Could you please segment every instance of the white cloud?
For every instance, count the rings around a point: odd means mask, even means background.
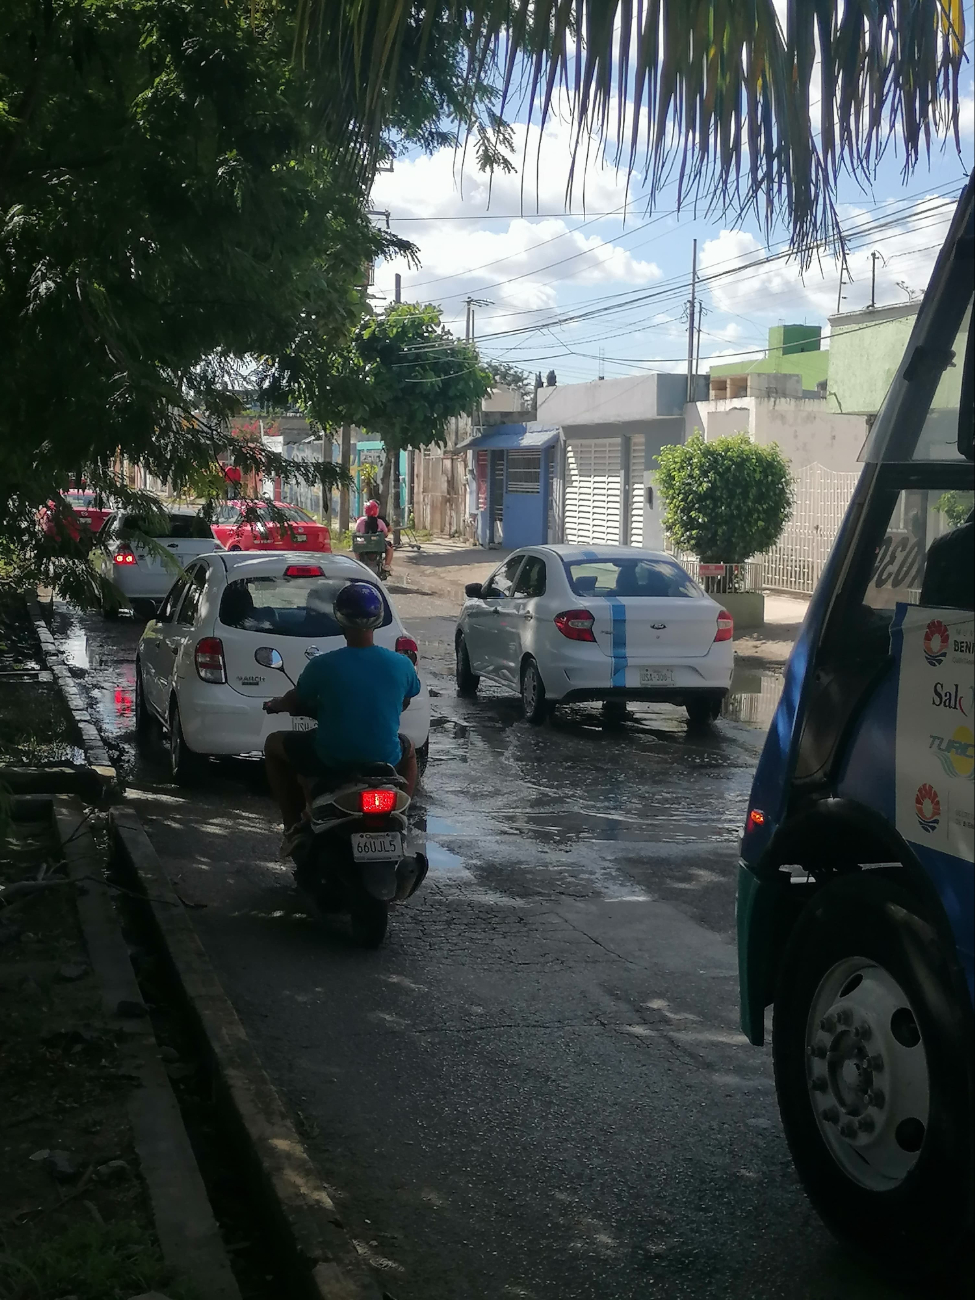
[[[551,215],[532,219],[532,213],[564,213],[574,137],[565,123],[554,118],[541,134],[536,127],[515,126],[518,166],[528,145],[523,189],[522,175],[498,175],[492,180],[478,172],[470,155],[465,162],[452,149],[396,162],[394,172],[378,176],[371,199],[375,209],[390,211],[392,228],[418,245],[422,268],[413,272],[402,263],[382,264],[376,270],[376,290],[391,298],[395,272],[403,274],[403,299],[443,302],[446,321],[462,328],[465,295],[489,299],[492,306],[480,309],[480,315],[537,311],[558,306],[560,290],[567,285],[641,287],[662,278],[660,267],[630,251],[628,245],[645,219],[641,209],[623,224],[622,216],[633,196],[627,192],[626,177],[592,157],[578,156],[573,186],[574,212],[619,213],[612,224],[590,222]],[[505,314],[504,328],[518,324],[517,317]],[[539,139],[542,143],[541,166],[535,166]],[[505,220],[491,220],[491,213],[504,214]],[[397,218],[420,218],[397,224]]]

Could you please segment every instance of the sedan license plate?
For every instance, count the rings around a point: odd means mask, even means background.
[[[674,673],[672,668],[661,668],[641,667],[640,672],[640,686],[672,685],[674,681]]]
[[[294,716],[292,719],[292,730],[298,732],[306,732],[316,729],[318,724],[316,720],[308,717],[300,716]]]
[[[293,535],[295,543],[304,543],[307,539],[306,534],[302,533],[296,533]]]
[[[398,831],[388,833],[364,833],[354,834],[351,838],[354,861],[359,862],[372,862],[397,860],[403,856],[403,837]]]

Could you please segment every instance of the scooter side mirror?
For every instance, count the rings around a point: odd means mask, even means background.
[[[254,656],[256,662],[262,667],[284,672],[284,663],[283,658],[279,651],[272,647],[263,646],[256,649]]]
[[[476,599],[482,597],[483,584],[476,582],[466,584],[465,589],[465,594],[467,598]]]

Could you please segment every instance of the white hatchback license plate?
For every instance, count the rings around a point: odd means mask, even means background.
[[[403,857],[403,841],[401,833],[391,832],[386,834],[368,833],[354,834],[351,838],[354,860],[358,862],[367,862],[397,860]]]
[[[298,732],[306,732],[316,729],[318,724],[316,720],[308,717],[300,716],[294,716],[292,719],[292,730]]]
[[[640,672],[640,686],[672,685],[674,681],[674,673],[672,668],[659,668],[641,667]]]

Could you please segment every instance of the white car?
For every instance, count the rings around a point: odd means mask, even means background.
[[[102,578],[115,588],[120,600],[115,604],[103,599],[103,612],[108,618],[117,617],[120,605],[130,604],[135,612],[150,618],[172,587],[180,570],[201,555],[222,549],[212,532],[209,524],[192,509],[173,509],[165,512],[165,522],[159,523],[143,519],[130,512],[116,511],[107,518],[98,533],[89,556],[89,561]],[[139,537],[151,537],[156,549],[149,548]],[[159,552],[165,552],[171,559],[167,562]]]
[[[264,713],[263,701],[286,693],[311,658],[346,644],[331,611],[336,593],[351,580],[367,581],[380,590],[387,608],[384,624],[375,632],[375,643],[406,654],[416,663],[417,647],[394,612],[386,593],[369,570],[349,556],[305,552],[233,553],[222,551],[199,557],[169,592],[156,619],[146,625],[136,654],[136,732],[144,737],[156,721],[169,733],[171,768],[174,779],[184,784],[199,774],[203,756],[260,754],[268,733],[283,729],[308,730],[317,724],[310,718]],[[402,714],[400,729],[414,744],[422,773],[429,750],[430,703],[423,681],[420,692]],[[260,648],[278,650],[286,673],[261,666],[254,655]]]
[[[670,556],[641,548],[551,545],[525,548],[508,557],[483,584],[469,583],[455,633],[457,685],[461,694],[474,694],[482,675],[519,690],[527,720],[540,724],[558,703],[574,701],[666,701],[684,705],[692,722],[705,722],[717,716],[733,672],[733,618],[698,586]]]

